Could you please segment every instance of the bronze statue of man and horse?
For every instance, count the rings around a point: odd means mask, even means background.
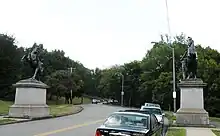
[[[194,42],[191,37],[188,37],[188,49],[184,54],[181,59],[182,63],[182,69],[183,75],[183,79],[198,78],[196,77],[197,73],[197,54],[194,44]]]
[[[43,64],[41,59],[40,58],[40,53],[43,46],[42,44],[38,45],[35,43],[32,48],[32,50],[23,56],[21,60],[24,63],[28,63],[33,70],[33,74],[34,73],[32,77],[32,79],[40,80],[39,79],[39,73],[40,75],[43,71]]]

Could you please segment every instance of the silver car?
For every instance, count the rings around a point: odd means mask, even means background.
[[[158,122],[159,122],[163,123],[164,115],[165,115],[162,111],[160,107],[150,106],[142,106],[140,110],[143,111],[147,111],[152,114],[156,114],[155,115],[157,118]]]

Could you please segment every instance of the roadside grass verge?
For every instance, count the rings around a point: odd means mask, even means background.
[[[83,97],[83,103],[82,104],[87,104],[92,103],[92,100],[86,97]],[[81,104],[81,99],[82,98],[78,97],[80,98],[76,97],[73,99],[73,104]]]
[[[86,104],[92,103],[92,100],[90,98],[84,97],[83,98],[82,104],[81,101],[82,100],[81,97],[77,98],[79,97],[75,97],[72,101],[73,105]],[[47,104],[50,105],[56,105],[65,104],[65,99],[63,98],[59,99],[58,101],[54,100],[50,101],[52,100],[47,100]]]
[[[0,118],[0,125],[3,124],[12,122],[16,122],[16,120],[10,119],[8,119]]]
[[[210,121],[212,121],[220,123],[220,118],[214,117],[209,117]]]
[[[176,120],[176,118],[173,114],[172,112],[166,111],[165,112],[165,116],[169,121],[169,122],[170,127],[172,125],[174,120]]]
[[[56,105],[56,102],[54,101],[48,101],[47,103],[50,107],[50,111],[51,115],[55,116],[60,114],[62,114],[60,115],[65,114],[77,111],[78,109],[79,111],[79,106],[74,106],[74,105],[81,104],[81,98],[74,98],[73,101],[73,106],[72,104],[66,104],[60,103]],[[9,108],[13,103],[14,102],[8,101],[4,101],[0,100],[0,115],[7,115],[9,110]],[[83,98],[83,104],[87,104],[92,102],[91,101],[89,98]]]
[[[68,114],[75,113],[80,110],[80,107],[71,105],[69,104],[65,104],[63,105],[50,105],[50,114],[55,117],[56,116]]]
[[[14,103],[9,101],[4,101],[0,100],[0,115],[3,114],[8,114],[9,106],[10,106]]]
[[[216,136],[220,136],[220,130],[212,130],[212,131]]]
[[[50,107],[50,113],[51,117],[58,117],[68,115],[74,114],[79,112],[82,111],[82,107],[78,106],[75,106],[71,104],[62,104],[58,105],[53,104],[49,105]],[[0,100],[0,115],[7,115],[8,113],[9,108],[13,103],[14,102],[4,101]],[[19,122],[21,121],[21,119],[13,118],[6,118],[0,117],[0,125]]]
[[[186,136],[186,130],[183,128],[168,128],[168,130],[166,136]]]

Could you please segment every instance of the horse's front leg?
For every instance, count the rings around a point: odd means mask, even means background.
[[[39,68],[42,73],[44,71],[43,64],[41,61],[39,64]]]
[[[35,79],[38,71],[39,69],[40,68],[36,68],[35,71],[34,75],[33,75],[32,79]]]
[[[192,75],[192,72],[189,72],[187,76],[187,79],[190,79]]]

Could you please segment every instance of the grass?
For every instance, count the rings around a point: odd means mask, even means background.
[[[81,102],[81,98],[77,98],[77,97],[73,99],[73,104],[80,104]],[[83,100],[83,104],[87,104],[92,102],[91,99],[90,99],[86,97],[84,97]]]
[[[183,128],[169,128],[167,132],[167,135],[165,136],[186,136],[186,130]]]
[[[68,104],[70,105],[66,104],[64,105],[50,105],[50,113],[52,116],[63,115],[61,114],[66,114],[78,111],[79,109],[79,107],[75,106]]]
[[[212,131],[216,136],[220,136],[220,130],[212,130]]]
[[[56,105],[55,103],[57,102],[52,101],[48,101],[48,105],[50,106],[50,114],[53,116],[57,116],[65,114],[74,113],[80,110],[80,107],[77,106],[73,106],[72,104],[63,104],[63,103]],[[6,115],[8,114],[9,108],[13,103],[14,102],[8,101],[4,101],[0,100],[0,115]],[[0,124],[3,124],[12,122],[16,122],[16,120],[14,119],[0,118]],[[73,100],[73,104],[81,104],[81,98],[74,98]],[[83,98],[83,104],[91,103],[91,99],[87,98]]]
[[[13,104],[13,102],[5,101],[1,101],[0,99],[0,115],[3,114],[8,114],[9,106]]]
[[[215,122],[219,122],[220,124],[220,118],[214,117],[209,117],[210,120]]]
[[[51,113],[51,115],[56,115],[61,114],[68,113],[73,111],[74,113],[74,110],[79,110],[75,108],[79,108],[76,106],[74,106],[70,104],[69,105],[67,104],[60,103],[57,105],[56,106],[56,102],[52,101],[49,101],[47,102],[50,107]],[[0,100],[0,116],[1,114],[5,115],[3,114],[8,114],[9,108],[13,103],[13,102],[8,101],[4,101]],[[75,98],[73,99],[73,103],[74,105],[78,104],[81,104],[81,98]],[[87,98],[83,98],[83,104],[86,104],[91,103],[91,99]]]
[[[50,105],[56,105],[56,103],[60,105],[60,104],[64,104],[65,103],[65,99],[64,98],[60,98],[62,99],[58,100],[58,102],[54,101],[47,101],[47,104]],[[72,101],[74,105],[81,104],[81,97],[77,98],[76,96]],[[87,98],[88,97],[83,97],[83,104],[87,104],[92,102],[91,99]]]
[[[8,123],[11,122],[15,122],[15,120],[9,119],[5,119],[1,118],[0,120],[0,124]]]
[[[172,125],[174,120],[176,120],[176,117],[172,114],[174,113],[166,111],[165,113],[165,117],[169,120],[169,124]]]

